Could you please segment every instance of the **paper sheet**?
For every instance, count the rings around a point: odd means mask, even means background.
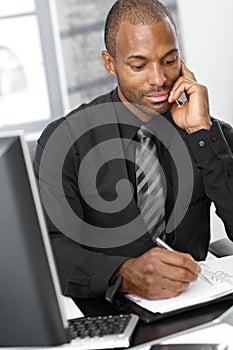
[[[77,318],[83,317],[84,316],[83,314],[71,298],[63,296],[62,297],[64,304],[66,314],[67,318],[67,320]]]
[[[221,258],[217,259],[213,259],[206,261],[200,263],[202,268],[202,272],[210,279],[213,285],[211,286],[206,282],[199,278],[196,282],[190,284],[188,288],[178,296],[170,299],[157,300],[153,300],[153,301],[129,294],[127,297],[142,307],[152,312],[157,313],[155,312],[163,313],[176,310],[183,308],[212,300],[231,293],[233,292],[233,256],[228,256]]]

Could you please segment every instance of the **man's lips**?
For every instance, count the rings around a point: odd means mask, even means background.
[[[164,92],[160,93],[156,93],[148,95],[145,95],[146,98],[151,101],[156,103],[157,102],[163,102],[167,100],[169,96],[169,92]]]

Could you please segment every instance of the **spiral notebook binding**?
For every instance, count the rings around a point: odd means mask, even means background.
[[[203,274],[207,275],[209,279],[211,279],[217,282],[225,282],[229,284],[233,285],[233,275],[230,274],[220,270],[214,272],[210,271],[205,268],[202,267],[202,270]]]

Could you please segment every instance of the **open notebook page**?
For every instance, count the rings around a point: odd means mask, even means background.
[[[133,301],[142,307],[152,312],[164,313],[180,309],[212,300],[228,294],[233,293],[233,256],[230,256],[201,262],[200,263],[203,272],[213,284],[211,285],[199,278],[193,283],[183,292],[178,296],[170,299],[156,300],[151,301],[131,294],[127,294],[126,297]]]

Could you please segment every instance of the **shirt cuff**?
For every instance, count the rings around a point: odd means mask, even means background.
[[[230,148],[226,140],[218,121],[213,121],[213,123],[210,130],[205,130],[203,129],[188,135],[186,137],[187,142],[192,155],[196,163],[200,163],[213,157],[217,155],[226,154],[232,153],[231,152]]]
[[[112,276],[115,272],[125,261],[129,259],[129,257],[115,256],[103,256],[101,260],[98,261],[96,265],[96,270],[91,280],[90,289],[91,294],[93,292],[97,295],[101,295],[105,294],[109,284],[109,281]]]

